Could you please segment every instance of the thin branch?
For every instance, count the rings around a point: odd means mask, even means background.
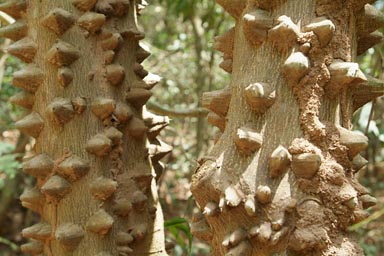
[[[157,103],[151,102],[151,101],[147,103],[147,107],[150,111],[160,115],[167,115],[170,117],[201,117],[206,116],[208,112],[205,108],[185,109],[178,110],[174,110],[164,107]]]

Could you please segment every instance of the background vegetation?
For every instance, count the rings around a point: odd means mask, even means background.
[[[229,84],[229,75],[217,67],[221,61],[220,53],[212,49],[213,38],[229,29],[235,22],[212,0],[153,0],[139,19],[146,36],[144,42],[153,55],[143,63],[146,69],[164,78],[154,91],[154,95],[148,105],[148,109],[155,113],[169,115],[172,123],[162,134],[163,139],[175,148],[166,160],[167,167],[161,178],[160,193],[165,214],[167,234],[167,241],[175,244],[172,255],[208,255],[208,246],[192,238],[188,223],[195,208],[189,187],[190,178],[197,166],[199,157],[206,156],[219,130],[206,123],[205,111],[201,107],[200,99],[203,92],[223,88]],[[18,197],[24,188],[30,186],[34,181],[20,170],[20,159],[31,150],[32,140],[22,135],[13,128],[13,122],[25,114],[23,109],[12,106],[7,100],[19,90],[11,85],[11,74],[23,64],[5,53],[9,40],[1,40],[0,45],[0,132],[0,256],[19,255],[18,248],[24,241],[20,234],[22,228],[33,224],[36,220],[36,215],[20,206]],[[370,136],[370,145],[364,155],[369,161],[367,168],[359,174],[359,179],[377,198],[379,203],[369,211],[373,212],[370,218],[351,227],[351,232],[356,232],[367,256],[384,255],[384,97],[368,104],[355,114],[353,127]],[[378,45],[363,56],[359,57],[359,61],[367,74],[383,79],[384,51],[383,45]],[[384,0],[376,2],[382,10]]]

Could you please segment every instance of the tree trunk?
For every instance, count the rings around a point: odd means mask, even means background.
[[[232,80],[229,94],[226,89],[203,94],[203,104],[212,111],[209,121],[224,131],[209,156],[202,158],[202,164],[193,177],[192,192],[202,212],[193,217],[192,232],[199,238],[210,242],[213,255],[363,255],[362,250],[346,230],[348,226],[363,219],[368,214],[363,210],[375,204],[375,199],[355,180],[355,173],[366,164],[359,154],[369,144],[365,136],[351,130],[351,117],[356,108],[377,96],[377,91],[355,62],[356,53],[360,54],[378,42],[372,39],[374,34],[381,38],[381,33],[373,32],[383,25],[381,14],[368,4],[373,1],[345,0],[303,0],[299,1],[271,0],[246,1],[217,0],[236,20],[236,26],[224,35],[217,37],[214,47],[224,53],[224,59],[232,61]],[[364,85],[367,89],[361,98],[357,93]]]
[[[24,90],[13,98],[13,102],[30,109],[30,113],[15,124],[24,133],[36,138],[33,157],[24,161],[23,170],[37,178],[37,186],[24,192],[21,197],[23,205],[41,214],[41,222],[22,231],[23,236],[33,240],[22,246],[22,251],[36,255],[132,255],[165,255],[162,212],[159,204],[151,159],[154,166],[162,168],[157,162],[165,153],[163,145],[154,138],[166,124],[166,119],[145,113],[144,120],[142,108],[151,95],[150,90],[157,82],[139,65],[149,54],[137,44],[144,36],[136,27],[136,15],[144,7],[140,0],[44,0],[13,0],[1,5],[0,9],[17,18],[17,22],[1,30],[0,34],[16,41],[9,49],[10,53],[28,63],[24,68],[14,74],[14,85]],[[147,138],[155,144],[149,144]]]

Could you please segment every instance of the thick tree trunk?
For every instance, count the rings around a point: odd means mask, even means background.
[[[351,116],[359,98],[356,88],[363,85],[370,89],[368,80],[353,61],[357,52],[361,53],[374,44],[362,39],[381,26],[381,17],[366,1],[320,0],[314,1],[256,0],[217,0],[236,20],[236,26],[224,35],[216,38],[215,48],[223,52],[225,61],[232,64],[232,79],[230,89],[207,93],[203,97],[203,104],[212,111],[208,120],[224,131],[210,155],[204,158],[202,164],[193,177],[192,192],[203,213],[193,217],[192,231],[196,236],[211,243],[212,255],[363,255],[362,250],[345,230],[350,225],[366,217],[365,209],[375,204],[375,200],[355,179],[355,174],[365,163],[359,154],[367,145],[367,137],[351,131]],[[378,95],[368,89],[365,98],[360,99],[365,102]]]
[[[13,0],[1,5],[0,9],[19,19],[16,23],[2,29],[1,34],[16,41],[9,49],[10,53],[28,63],[24,68],[14,74],[14,85],[23,89],[12,101],[31,110],[30,114],[15,124],[23,132],[36,138],[33,157],[24,161],[24,171],[37,178],[37,186],[24,192],[21,197],[22,204],[41,214],[42,222],[23,230],[23,236],[32,239],[30,243],[22,246],[22,251],[36,255],[132,255],[165,255],[162,212],[159,204],[151,161],[158,161],[164,153],[162,145],[154,139],[167,120],[146,114],[144,122],[142,115],[142,107],[151,95],[150,89],[154,86],[155,80],[144,78],[148,74],[139,64],[149,55],[137,43],[144,35],[136,28],[136,12],[142,8],[141,1],[119,0],[27,0]],[[147,144],[147,137],[156,144]]]

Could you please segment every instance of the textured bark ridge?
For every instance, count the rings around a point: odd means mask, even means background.
[[[18,19],[14,24],[1,29],[0,34],[15,41],[8,51],[28,64],[14,74],[13,84],[24,90],[12,98],[12,102],[30,110],[29,114],[15,123],[17,128],[36,139],[33,157],[24,161],[24,171],[37,178],[37,186],[25,190],[20,199],[24,206],[41,214],[41,222],[22,231],[23,236],[32,240],[21,247],[22,251],[34,255],[104,255],[167,255],[164,248],[163,217],[156,191],[155,172],[159,175],[163,167],[159,161],[171,148],[156,138],[159,133],[168,123],[168,119],[146,112],[143,107],[151,95],[150,89],[158,82],[155,75],[149,75],[140,64],[150,55],[138,43],[145,36],[136,27],[136,17],[145,5],[144,1],[124,0],[74,0],[36,1],[13,0],[0,5],[0,9]]]
[[[348,226],[361,220],[367,216],[366,209],[374,205],[376,200],[355,180],[355,173],[365,165],[367,161],[358,154],[368,145],[367,137],[351,130],[351,115],[358,107],[384,93],[383,82],[365,76],[354,61],[356,55],[361,53],[381,40],[382,35],[374,31],[382,26],[382,14],[369,5],[372,1],[351,0],[347,1],[337,0],[298,1],[270,0],[226,1],[222,0],[217,2],[236,19],[236,26],[223,35],[216,37],[215,49],[224,52],[224,59],[230,59],[232,76],[230,88],[203,94],[203,104],[212,112],[207,119],[223,132],[215,147],[193,176],[192,191],[202,212],[192,218],[192,231],[195,236],[210,243],[212,247],[212,255],[363,255],[362,250],[346,230]]]

